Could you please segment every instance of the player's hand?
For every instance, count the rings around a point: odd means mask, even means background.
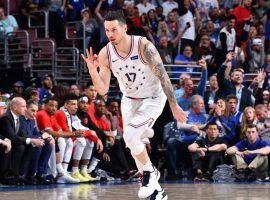
[[[107,162],[110,162],[110,157],[107,153],[103,153],[103,160]]]
[[[180,123],[182,124],[186,122],[188,118],[187,113],[186,115],[185,111],[183,111],[181,107],[177,104],[178,105],[174,108],[172,110],[174,118]]]
[[[2,146],[2,148],[3,146],[5,150],[5,154],[7,154],[9,151],[10,153],[11,147],[12,149],[11,142],[10,140],[2,140],[2,142],[0,143]]]
[[[86,49],[86,53],[87,57],[84,56],[86,55],[81,54],[82,59],[83,58],[87,65],[89,71],[97,69],[98,65],[99,65],[98,62],[98,57],[95,53],[94,55],[93,52],[92,47],[90,47],[90,50]]]

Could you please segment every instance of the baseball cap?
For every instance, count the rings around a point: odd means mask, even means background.
[[[52,76],[48,74],[44,74],[41,78],[41,82],[45,81],[47,78],[51,78],[52,80]]]
[[[253,38],[252,45],[257,45],[261,46],[262,44],[262,40],[259,38],[255,38],[254,40]]]
[[[20,81],[16,81],[13,85],[13,88],[15,86],[24,88],[24,82]]]
[[[85,8],[81,10],[81,15],[85,12],[91,13],[90,12],[88,8]]]

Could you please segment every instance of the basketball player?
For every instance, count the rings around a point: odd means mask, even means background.
[[[106,15],[104,19],[105,32],[110,42],[100,51],[99,55],[94,54],[91,47],[89,51],[86,49],[87,56],[81,55],[84,60],[87,64],[93,83],[99,94],[103,95],[107,93],[110,85],[111,71],[118,80],[120,88],[123,94],[121,105],[121,109],[123,117],[123,124],[124,132],[123,137],[127,147],[129,147],[139,170],[143,172],[143,177],[142,184],[138,193],[139,198],[164,199],[168,198],[166,194],[158,182],[160,174],[156,168],[152,165],[143,142],[146,138],[153,137],[154,133],[152,127],[155,121],[161,113],[165,104],[167,96],[174,118],[182,124],[187,120],[187,116],[177,103],[170,80],[166,72],[161,59],[154,45],[145,38],[139,36],[127,35],[127,27],[123,12],[119,11],[109,11]],[[99,66],[99,72],[97,69]]]

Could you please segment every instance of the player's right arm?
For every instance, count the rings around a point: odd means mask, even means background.
[[[100,95],[105,95],[109,89],[110,84],[111,72],[109,66],[108,60],[108,56],[106,51],[106,47],[105,47],[100,51],[99,55],[93,54],[93,50],[90,46],[90,50],[86,49],[86,54],[88,55],[84,56],[85,55],[81,54],[82,57],[86,63],[93,83],[97,91]],[[98,66],[99,68],[99,73],[98,70]]]

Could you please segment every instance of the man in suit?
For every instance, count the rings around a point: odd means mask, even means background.
[[[23,129],[23,122],[22,116],[25,115],[26,107],[26,103],[24,99],[20,97],[16,97],[11,100],[10,105],[8,110],[0,119],[0,134],[7,138],[11,140],[12,145],[11,156],[11,166],[10,171],[8,175],[14,177],[11,182],[7,181],[6,183],[11,184],[23,184],[27,183],[23,176],[25,175],[28,169],[30,162],[32,158],[32,154],[33,146],[40,147],[44,145],[44,141],[40,138],[32,138],[28,137],[26,132]]]
[[[228,53],[227,56],[225,63],[223,63],[219,70],[217,77],[218,81],[219,89],[218,93],[216,96],[216,100],[219,98],[226,98],[228,94],[232,94],[236,95],[237,99],[238,99],[237,110],[243,112],[244,108],[248,106],[253,106],[252,99],[252,95],[250,91],[243,85],[244,74],[244,70],[241,68],[235,68],[231,74],[231,78],[229,78],[232,65],[231,62],[233,58],[234,54],[232,53]]]

